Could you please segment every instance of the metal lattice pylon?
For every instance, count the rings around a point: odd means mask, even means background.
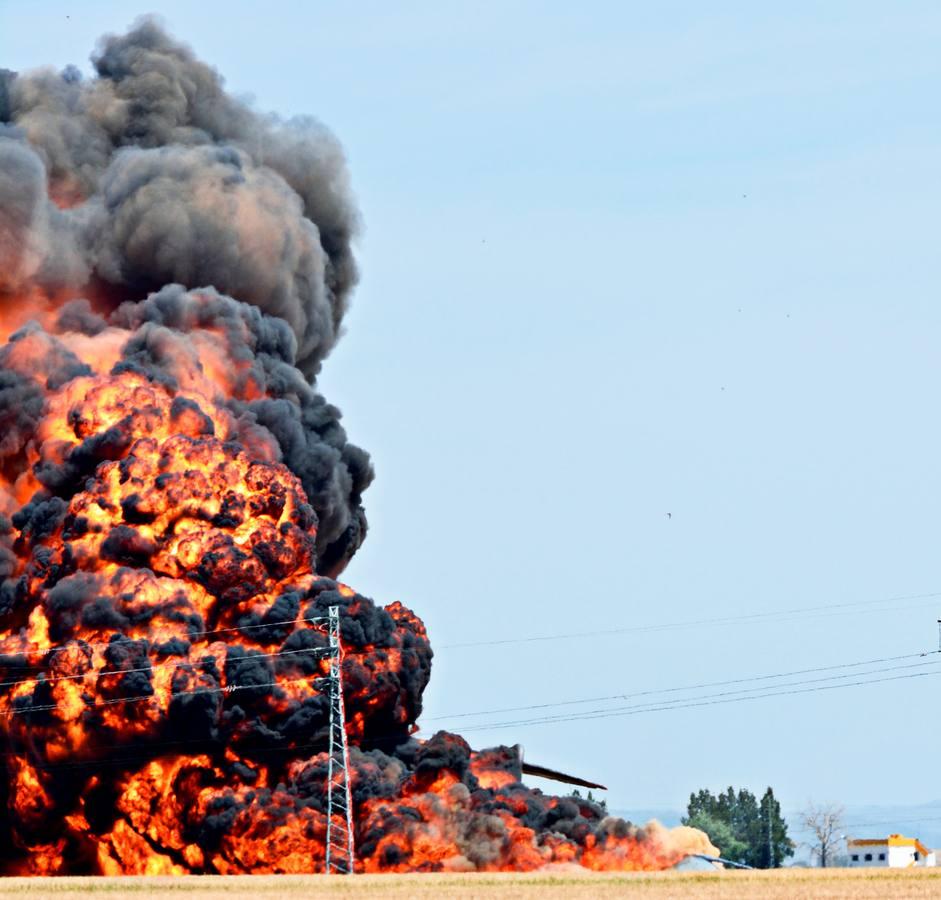
[[[327,874],[352,874],[354,870],[354,847],[348,752],[342,680],[342,646],[340,638],[339,611],[338,606],[330,606],[328,619],[330,668],[329,677],[329,701],[330,707],[325,870]]]

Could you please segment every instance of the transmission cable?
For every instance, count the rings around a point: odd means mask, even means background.
[[[920,594],[834,604],[795,608],[759,613],[730,615],[721,617],[627,626],[580,632],[569,632],[540,635],[479,640],[454,643],[441,645],[438,649],[456,649],[498,645],[541,642],[621,634],[650,632],[717,625],[755,624],[764,621],[780,622],[782,617],[795,616],[801,618],[807,613],[843,615],[847,609],[916,600],[925,600],[941,597],[941,592]],[[863,610],[859,612],[890,612],[890,607],[885,609]],[[923,604],[906,608],[921,608]]]
[[[870,659],[856,662],[794,670],[786,672],[718,681],[661,689],[651,689],[642,691],[526,705],[428,717],[428,721],[474,717],[484,715],[549,708],[587,703],[608,701],[726,686],[757,681],[763,681],[827,671],[831,671],[930,656],[941,651],[926,651],[895,656]]]
[[[898,681],[941,674],[941,669],[879,678],[868,678],[849,682],[801,687],[819,680],[829,681],[904,669],[928,666],[940,661],[931,660],[927,662],[807,681],[775,686],[773,690],[741,696],[746,691],[733,691],[657,703],[642,704],[609,710],[592,710],[570,716],[559,716],[498,722],[472,725],[461,730],[472,731],[617,717],[647,713],[726,704],[783,696],[798,695],[865,685]],[[312,675],[268,683],[227,685],[214,688],[210,687],[172,693],[170,699],[180,696],[193,696],[210,693],[230,694],[240,690],[274,689],[293,682],[308,682]],[[38,768],[50,769],[71,767],[83,768],[89,765],[114,764],[156,758],[152,753],[85,761],[45,763],[30,761]],[[113,698],[85,705],[89,708],[160,699],[151,694],[120,698]],[[286,747],[252,748],[251,753],[264,752],[294,752],[301,749],[321,747],[318,743]],[[56,710],[59,706],[42,704],[5,711],[7,716],[32,712]],[[192,745],[192,740],[178,741],[160,741],[148,743],[147,748],[184,744]],[[884,661],[937,655],[941,650],[928,653],[884,658]],[[403,737],[400,732],[383,735],[370,735],[370,741]],[[836,667],[818,667],[804,672],[823,671]],[[23,754],[10,752],[0,754],[4,756]],[[847,827],[866,827],[866,825],[853,825]]]
[[[273,622],[249,623],[237,626],[188,632],[186,638],[179,634],[161,635],[150,635],[138,638],[130,638],[115,630],[113,637],[120,635],[134,642],[147,642],[152,645],[176,639],[192,643],[198,638],[203,639],[208,635],[240,632],[255,628],[269,628],[306,623],[324,623],[328,621],[327,616],[317,616],[313,617],[303,617]],[[36,668],[1,662],[3,658],[21,655],[44,654],[55,650],[70,649],[79,644],[91,648],[110,647],[113,639],[105,641],[87,641],[80,637],[75,637],[64,643],[28,648],[11,649],[7,650],[0,647],[0,668]]]
[[[641,709],[647,707],[666,707],[672,705],[681,704],[691,699],[706,699],[710,698],[741,695],[764,690],[798,686],[831,681],[836,681],[885,672],[920,668],[935,665],[941,660],[930,660],[926,662],[872,669],[865,671],[841,675],[833,675],[776,685],[740,689],[704,695],[700,697],[658,701],[625,707],[615,707],[608,709],[591,710],[569,715],[550,716],[528,721],[561,721],[576,720],[581,717],[589,717],[596,713],[603,713],[625,709]]]
[[[201,657],[194,659],[188,657],[172,659],[166,661],[133,668],[123,669],[89,670],[83,673],[49,676],[41,675],[26,679],[0,682],[0,689],[26,684],[39,685],[51,684],[59,681],[80,680],[90,677],[97,679],[104,676],[121,675],[136,673],[148,673],[159,669],[189,665],[195,667],[205,660],[214,658],[206,647]],[[311,647],[301,649],[276,651],[268,653],[257,653],[237,659],[234,661],[278,658],[302,654],[325,653],[329,651],[329,647]],[[317,633],[321,632],[311,629]]]
[[[249,690],[265,688],[277,688],[289,683],[302,681],[307,682],[312,676],[307,675],[299,677],[264,683],[234,684],[216,687],[202,687],[198,689],[179,691],[175,691],[170,694],[170,700],[183,696],[193,696],[214,693],[228,694],[240,690]],[[126,703],[142,702],[161,699],[154,693],[141,695],[135,695],[128,697],[116,697],[90,703],[86,703],[83,710]],[[14,707],[0,712],[0,717],[7,718],[32,712],[49,711],[59,709],[59,703]]]
[[[656,712],[757,700],[772,697],[811,693],[857,686],[932,676],[941,675],[941,667],[928,672],[920,672],[875,679],[862,680],[840,684],[820,685],[792,690],[776,690],[765,693],[746,696],[721,697],[717,695],[717,699],[711,699],[711,695],[701,698],[694,698],[658,705],[648,704],[632,707],[594,711],[567,716],[550,717],[479,724],[475,724],[461,728],[464,732],[564,722],[619,717],[649,712]]]

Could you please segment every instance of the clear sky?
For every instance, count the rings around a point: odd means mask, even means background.
[[[229,88],[282,115],[314,113],[346,146],[366,227],[358,249],[363,273],[344,339],[326,365],[320,386],[343,409],[350,436],[372,453],[379,477],[365,498],[372,532],[344,579],[383,602],[400,599],[424,617],[437,651],[423,726],[463,728],[474,745],[522,742],[530,759],[604,781],[613,807],[678,806],[698,787],[773,785],[787,810],[815,801],[916,803],[934,799],[940,676],[722,705],[501,729],[469,730],[470,724],[618,705],[592,704],[463,720],[438,716],[704,683],[907,654],[937,647],[941,584],[937,553],[941,483],[939,252],[941,7],[930,2],[728,3],[415,3],[43,1],[0,0],[0,65],[15,69],[75,63],[85,70],[97,37],[151,11],[225,75]],[[630,632],[625,628],[719,617],[735,623]],[[603,632],[590,637],[455,647],[568,632]],[[774,617],[804,606],[830,611]]]

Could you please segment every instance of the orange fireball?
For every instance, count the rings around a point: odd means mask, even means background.
[[[369,455],[348,440],[339,412],[317,390],[316,376],[340,335],[357,273],[352,247],[359,221],[341,148],[329,132],[308,120],[279,121],[226,94],[220,75],[147,19],[99,43],[90,80],[74,69],[17,74],[0,69],[0,628],[0,727],[5,745],[0,776],[0,875],[312,872],[325,868],[329,712],[323,619],[331,606],[339,609],[357,868],[363,871],[527,870],[567,862],[593,869],[661,868],[695,849],[713,850],[700,832],[631,827],[589,801],[549,797],[523,786],[515,747],[475,752],[456,734],[414,738],[433,657],[423,622],[399,602],[382,607],[336,580],[367,534],[363,495],[374,477]]]

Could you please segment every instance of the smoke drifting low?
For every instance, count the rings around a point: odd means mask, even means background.
[[[521,784],[521,761],[513,747],[475,752],[456,734],[414,738],[433,657],[423,622],[398,602],[382,607],[335,580],[367,534],[362,495],[374,477],[369,456],[347,440],[338,411],[317,392],[314,379],[337,339],[357,273],[351,249],[357,219],[342,151],[318,123],[263,116],[226,94],[219,75],[146,19],[122,36],[104,38],[93,60],[97,76],[85,81],[76,70],[0,74],[0,736],[4,746],[0,774],[0,874],[318,872],[324,865],[327,724],[325,635],[310,623],[335,605],[340,613],[358,867],[368,871],[528,868],[574,862],[590,868],[661,868],[692,850],[714,851],[700,831],[633,828],[587,801],[548,797]]]

